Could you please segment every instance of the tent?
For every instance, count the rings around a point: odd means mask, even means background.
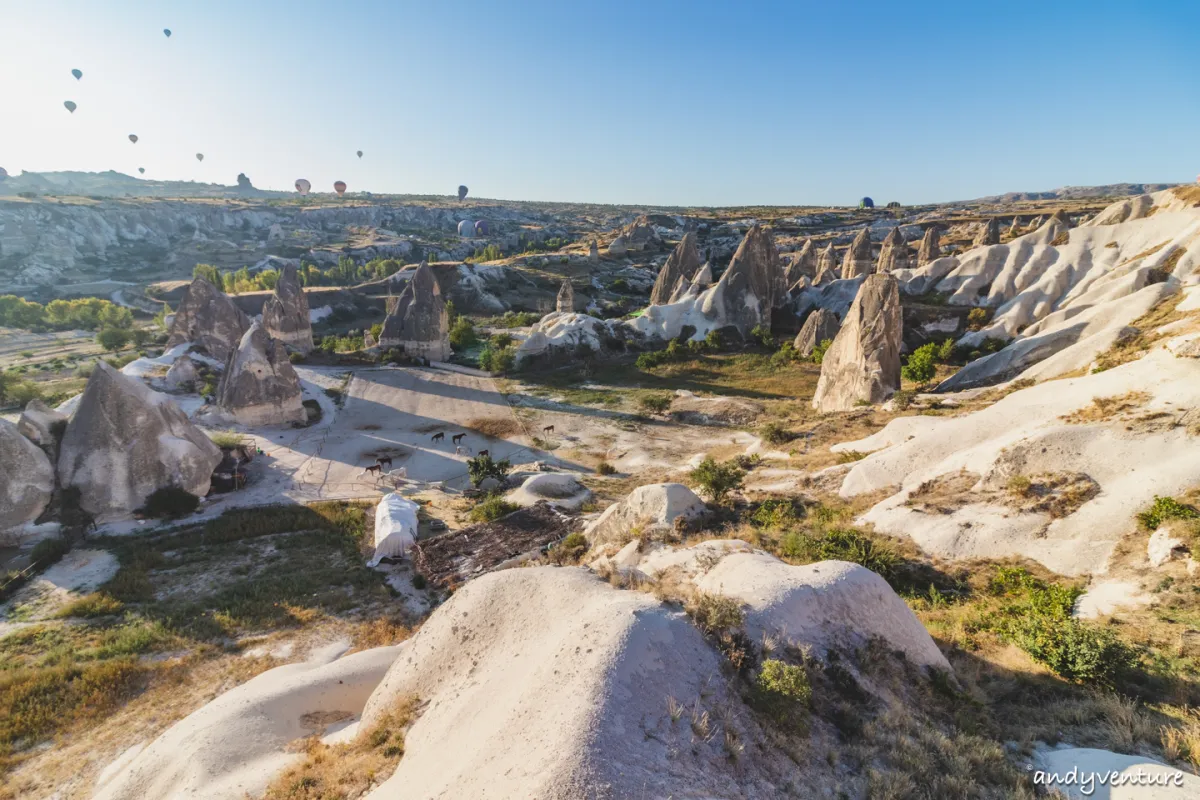
[[[382,498],[377,507],[375,521],[375,552],[367,566],[377,566],[384,557],[402,557],[414,546],[417,537],[419,505],[395,493],[389,493]]]

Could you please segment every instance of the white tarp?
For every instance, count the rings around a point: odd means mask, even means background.
[[[415,543],[418,529],[418,504],[395,493],[389,493],[381,499],[376,509],[375,526],[375,553],[367,565],[376,566],[384,557],[403,557]]]

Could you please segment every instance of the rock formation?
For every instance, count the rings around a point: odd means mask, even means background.
[[[812,402],[813,407],[822,412],[850,410],[863,403],[875,404],[886,400],[900,387],[900,350],[902,327],[898,282],[890,275],[872,274],[864,281],[838,333],[823,359],[821,375]]]
[[[726,323],[735,326],[745,339],[756,326],[770,327],[772,309],[783,299],[786,289],[777,251],[770,233],[759,225],[754,225],[747,233],[731,260],[730,264],[716,286],[705,311],[719,302],[722,306],[722,316]]]
[[[818,273],[817,266],[818,255],[817,250],[811,239],[807,238],[801,248],[792,256],[785,272],[785,286],[792,287],[801,277],[805,277],[812,281]]]
[[[940,257],[941,256],[940,235],[940,230],[937,225],[932,225],[925,230],[917,254],[917,266],[920,267]]]
[[[818,308],[808,316],[796,337],[793,344],[794,349],[803,357],[808,358],[818,344],[827,340],[831,341],[836,337],[840,327],[840,322],[837,316],[833,311],[822,308]]]
[[[61,436],[67,421],[67,416],[46,406],[39,398],[29,401],[21,415],[17,425],[21,434],[43,449],[52,452],[56,445],[58,437]]]
[[[680,285],[680,281],[689,282],[701,265],[701,257],[696,245],[696,233],[688,232],[683,237],[660,270],[650,296],[650,305],[660,305],[669,302],[671,296]]]
[[[261,325],[255,322],[243,337],[237,350],[229,357],[217,391],[217,405],[243,425],[264,425],[305,422],[308,415],[302,404],[302,393],[299,379],[290,362],[284,342],[269,337]]]
[[[560,313],[569,313],[574,311],[575,300],[573,287],[569,278],[564,278],[557,296],[556,305],[556,311]]]
[[[1020,235],[1022,228],[1019,217],[1014,217],[1008,231],[1010,238],[1015,238]]]
[[[380,345],[386,347],[402,347],[407,354],[443,362],[451,356],[448,315],[441,291],[428,263],[423,263],[415,272],[398,299],[395,308],[385,320],[379,340]]]
[[[369,349],[377,346],[377,342],[373,334],[372,334],[370,330],[364,332],[364,349]]]
[[[176,359],[169,369],[165,377],[166,386],[173,389],[184,389],[190,386],[194,387],[199,378],[199,372],[194,360],[185,354]]]
[[[886,274],[898,269],[906,269],[911,267],[910,250],[904,237],[901,233],[899,227],[893,227],[883,242],[876,270],[877,272]]]
[[[1000,243],[1000,229],[998,217],[991,217],[982,225],[974,241],[974,246],[977,247],[995,245]]]
[[[308,303],[295,266],[288,264],[281,269],[273,294],[263,305],[262,324],[267,334],[272,338],[280,341],[291,351],[306,355],[313,349],[313,339]]]
[[[635,527],[647,535],[673,533],[676,520],[692,518],[705,512],[704,502],[690,489],[682,484],[674,483],[644,485],[635,489],[622,500],[608,507],[584,532],[590,544],[595,545],[621,540]]]
[[[80,489],[80,507],[99,518],[122,516],[143,505],[147,497],[159,488],[175,486],[201,497],[209,491],[211,474],[221,459],[221,451],[188,418],[174,402],[135,379],[123,375],[103,361],[98,361],[63,437],[58,462],[60,485]]]
[[[595,265],[599,263],[599,251],[597,241],[592,240],[589,247],[588,258],[590,264]]]
[[[184,343],[193,342],[203,347],[213,358],[224,361],[237,345],[250,324],[248,317],[232,301],[227,295],[204,278],[196,277],[187,289],[174,317],[166,346],[168,349]]]
[[[813,282],[815,287],[829,282],[838,279],[840,274],[840,267],[833,241],[830,241],[827,247],[820,252],[818,258],[816,272]]]
[[[607,254],[614,256],[624,256],[628,251],[627,240],[623,234],[619,234],[607,247]]]
[[[847,279],[855,278],[870,274],[875,266],[873,259],[869,225],[861,229],[844,255],[841,267],[841,279]]]
[[[656,229],[646,216],[642,215],[627,226],[623,232],[627,249],[634,252],[639,252],[651,247],[661,246],[662,241]]]
[[[0,418],[0,532],[12,529],[33,521],[42,513],[49,501],[54,488],[54,473],[50,460],[42,450],[19,431],[19,426]]]

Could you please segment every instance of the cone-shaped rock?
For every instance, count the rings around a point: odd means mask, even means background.
[[[34,520],[42,513],[49,501],[54,487],[54,470],[48,457],[39,447],[19,432],[18,426],[6,420],[0,419],[0,531],[12,529]]]
[[[652,247],[658,247],[663,243],[657,231],[647,216],[642,215],[627,226],[623,232],[628,250],[637,252]]]
[[[176,359],[166,374],[165,381],[168,387],[175,389],[182,389],[187,388],[189,384],[194,385],[200,376],[199,371],[194,360],[185,354]]]
[[[834,244],[831,240],[827,247],[819,252],[816,275],[813,282],[813,286],[819,286],[838,279],[840,275],[840,267]]]
[[[213,470],[221,460],[221,451],[195,426],[172,400],[152,390],[140,381],[123,375],[102,361],[98,361],[60,444],[58,471],[61,486],[79,488],[81,508],[100,518],[124,515],[143,505],[147,497],[158,489],[174,485],[200,497],[208,493]]]
[[[29,400],[18,421],[18,429],[24,436],[44,449],[56,446],[57,437],[61,435],[67,421],[67,416],[46,406],[40,399]]]
[[[911,267],[911,256],[909,247],[898,227],[894,227],[888,234],[882,245],[876,272],[887,274],[898,269],[906,269]]]
[[[917,259],[917,266],[920,267],[940,257],[941,256],[940,235],[940,230],[935,224],[926,229],[923,236],[918,250]]]
[[[264,303],[262,323],[267,335],[282,342],[289,350],[306,355],[313,349],[313,338],[308,303],[295,266],[287,263],[281,271],[272,296]]]
[[[890,275],[872,274],[864,281],[833,342],[824,356],[821,373],[812,403],[813,407],[822,412],[850,410],[863,403],[879,403],[891,396],[900,386],[900,350],[902,327],[898,281]]]
[[[1051,216],[1049,220],[1056,221],[1065,229],[1069,229],[1071,225],[1070,219],[1063,209],[1057,209]]]
[[[594,265],[599,263],[599,251],[597,241],[592,240],[589,248],[588,259],[590,263]]]
[[[689,282],[701,265],[701,257],[696,245],[696,233],[688,232],[683,237],[660,270],[650,296],[650,305],[659,305],[668,303],[673,292],[681,278]]]
[[[863,227],[855,237],[851,245],[844,255],[841,268],[841,279],[851,279],[870,274],[875,266],[872,251],[869,227]]]
[[[607,254],[615,256],[624,256],[628,251],[627,240],[624,234],[620,234],[607,246]]]
[[[1020,235],[1022,228],[1019,217],[1014,217],[1008,232],[1010,237],[1014,238]]]
[[[713,303],[720,303],[726,323],[735,326],[743,337],[748,337],[753,328],[760,326],[769,327],[771,323],[771,311],[785,295],[782,272],[777,251],[771,235],[767,230],[756,224],[746,234],[714,290]]]
[[[995,217],[990,217],[981,227],[975,239],[974,244],[975,247],[995,245],[1000,243],[1000,231],[999,220]]]
[[[792,256],[785,273],[785,284],[791,288],[802,276],[812,280],[817,276],[817,265],[818,255],[817,250],[811,239],[807,238],[799,251]]]
[[[380,345],[386,347],[400,347],[409,355],[445,362],[450,357],[449,326],[447,310],[440,288],[428,263],[423,263],[415,272],[396,302],[395,308],[385,319],[379,341]]]
[[[806,358],[810,356],[817,345],[826,340],[832,341],[836,336],[840,327],[840,321],[835,313],[826,309],[818,308],[809,315],[795,339],[793,344],[794,348],[801,356]]]
[[[556,311],[560,313],[573,313],[575,301],[573,288],[569,278],[564,278],[557,296],[556,305]]]
[[[250,324],[248,317],[232,301],[229,297],[204,278],[196,277],[188,287],[175,314],[166,346],[169,349],[183,343],[193,342],[205,348],[211,357],[224,361],[237,345]]]
[[[289,359],[285,345],[279,340],[269,337],[261,325],[255,322],[244,335],[237,349],[228,360],[217,391],[217,405],[243,425],[267,425],[306,421],[308,415],[302,404],[302,393],[299,379]]]

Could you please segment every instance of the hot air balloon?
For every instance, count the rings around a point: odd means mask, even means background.
[[[311,183],[307,179],[302,178],[295,180],[295,187],[297,192],[301,195],[307,195],[311,189]]]
[[[357,152],[357,157],[361,159],[363,155],[363,151],[359,150]]]
[[[78,69],[71,69],[71,73],[77,80],[81,79],[82,75],[82,71]]]
[[[468,187],[464,185],[460,185],[458,188],[458,200],[461,202],[467,195],[468,191]]]
[[[479,220],[475,222],[475,234],[478,236],[488,236],[490,233],[490,224],[485,220]]]
[[[342,181],[338,181],[334,183],[334,188],[338,196],[341,197],[343,196],[347,188],[346,183]]]
[[[204,158],[204,156],[202,153],[198,153],[197,152],[196,157],[197,160],[202,162]]]
[[[64,102],[64,106],[69,112],[74,113],[77,107],[76,103],[68,100]]]
[[[136,144],[139,138],[138,136],[134,134],[130,134],[128,137],[131,142]]]
[[[164,36],[165,35],[168,39],[171,35],[171,30],[169,29],[163,29]]]
[[[144,174],[145,170],[145,168],[143,167],[139,167],[138,170],[140,174]]]
[[[474,237],[476,231],[474,222],[470,220],[463,220],[458,223],[457,230],[459,236],[466,238],[470,238]]]
[[[863,197],[860,201],[859,207],[863,209],[874,209],[874,202],[872,198],[868,197]]]
[[[7,171],[4,168],[0,167],[0,183],[7,179],[8,175]]]

